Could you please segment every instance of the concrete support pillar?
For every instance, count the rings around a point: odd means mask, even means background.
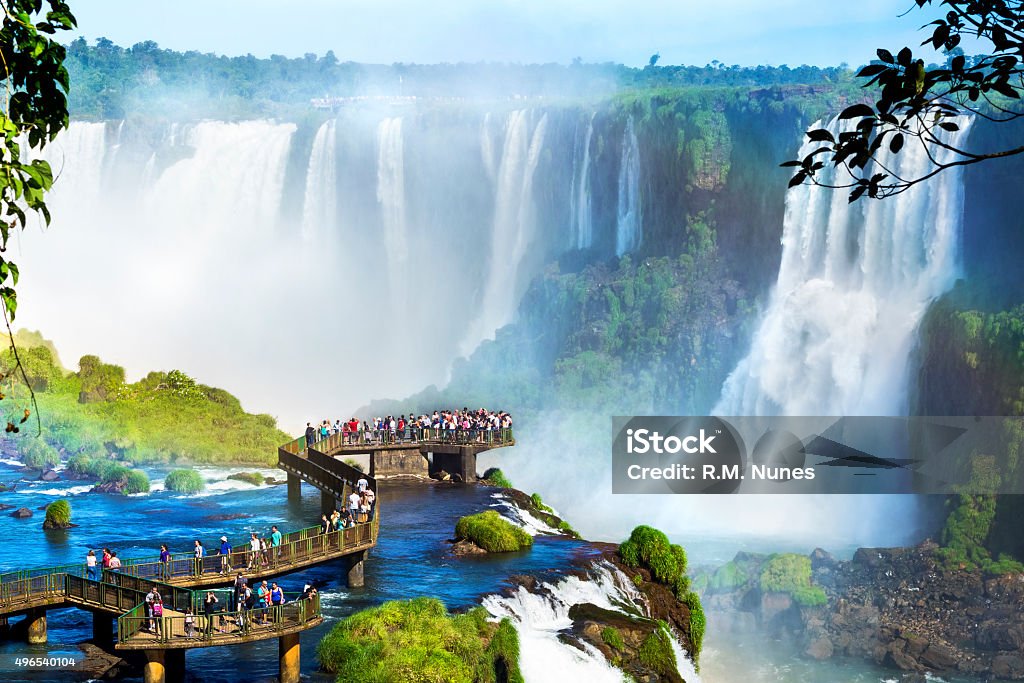
[[[47,641],[47,628],[46,613],[44,609],[37,608],[29,611],[26,616],[27,640],[28,644],[45,644]]]
[[[460,448],[460,458],[461,474],[464,482],[470,483],[477,481],[476,470],[476,450],[472,447],[464,446]]]
[[[300,679],[300,640],[299,633],[294,633],[279,637],[279,683],[299,683]]]
[[[166,683],[165,651],[160,649],[148,650],[144,652],[146,660],[143,669],[143,677],[144,683]]]
[[[365,551],[360,551],[346,556],[347,572],[347,585],[351,588],[364,586],[364,567]]]
[[[383,452],[378,450],[374,450],[370,452],[369,465],[369,473],[370,477],[376,477],[376,473],[378,468],[378,460],[383,456]]]
[[[185,679],[185,656],[186,650],[182,649],[165,650],[165,657],[166,679],[167,683],[182,683]]]
[[[333,495],[323,491],[321,491],[321,513],[329,516],[336,508],[337,501]]]
[[[93,612],[92,620],[93,622],[93,640],[94,644],[101,648],[106,649],[110,648],[114,645],[113,626],[113,619],[110,615],[97,612]]]
[[[297,501],[301,499],[301,478],[291,473],[287,473],[287,497],[289,501]]]

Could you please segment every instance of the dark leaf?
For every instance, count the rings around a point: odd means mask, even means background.
[[[827,129],[816,129],[807,132],[806,134],[810,141],[815,142],[835,142],[833,135]]]
[[[890,141],[889,148],[891,153],[895,154],[899,152],[902,148],[904,143],[904,135],[901,133],[896,133]]]
[[[875,112],[868,104],[858,103],[848,107],[841,112],[839,116],[840,119],[848,119],[873,116]]]

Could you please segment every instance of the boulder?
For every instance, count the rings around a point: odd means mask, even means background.
[[[469,540],[461,540],[453,543],[451,549],[452,555],[461,556],[487,554],[487,551]]]
[[[1004,654],[993,658],[991,670],[996,677],[1003,679],[1018,680],[1024,678],[1024,658],[1014,654]]]
[[[830,640],[826,637],[820,637],[809,645],[805,651],[805,655],[816,660],[823,660],[831,658],[833,654],[833,646]]]
[[[941,644],[933,643],[924,651],[920,657],[920,661],[929,668],[935,670],[949,670],[956,669],[959,658],[956,652],[951,648]]]
[[[18,509],[11,513],[11,516],[17,518],[29,518],[33,516],[33,511],[27,508],[23,507]]]
[[[52,470],[47,470],[41,473],[39,479],[43,481],[50,482],[55,481],[60,479],[60,475],[55,471],[51,469]]]

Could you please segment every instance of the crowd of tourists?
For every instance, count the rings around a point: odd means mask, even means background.
[[[437,440],[458,443],[490,442],[496,440],[504,440],[504,436],[512,427],[512,416],[505,411],[490,411],[486,409],[471,410],[465,407],[460,410],[435,410],[432,414],[387,416],[361,421],[353,417],[346,421],[335,419],[333,423],[328,419],[321,420],[315,427],[312,422],[307,422],[305,436],[307,443],[315,443],[340,433],[345,444],[369,444],[413,443],[423,440]]]
[[[376,494],[365,477],[360,477],[355,484],[353,491],[349,494],[343,502],[342,509],[334,509],[329,516],[323,513],[319,524],[321,533],[325,534],[342,529],[350,528],[360,524],[373,521],[374,511],[376,500]]]

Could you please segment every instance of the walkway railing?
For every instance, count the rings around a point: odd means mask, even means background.
[[[360,430],[356,433],[340,431],[330,434],[325,438],[316,437],[310,445],[317,446],[318,450],[329,452],[346,446],[361,445],[370,446],[377,445],[414,444],[419,445],[446,444],[470,445],[475,444],[498,445],[514,442],[513,429],[443,429],[407,427],[403,430]],[[284,451],[297,455],[305,453],[307,445],[304,435],[281,447]]]
[[[144,605],[140,605],[118,618],[118,641],[123,644],[136,644],[148,646],[153,644],[170,645],[186,645],[192,642],[200,643],[204,642],[211,643],[221,640],[228,641],[253,635],[272,634],[279,631],[293,630],[322,617],[319,595],[315,594],[289,603],[239,610],[214,611],[207,615],[204,610],[194,611],[190,618],[184,614],[175,614],[158,617],[147,617],[144,612]]]

